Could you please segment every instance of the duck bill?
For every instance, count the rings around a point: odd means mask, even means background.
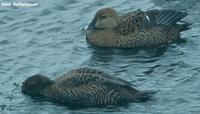
[[[96,29],[95,25],[96,23],[96,19],[93,19],[89,24],[87,28],[85,29],[88,30],[95,30]]]

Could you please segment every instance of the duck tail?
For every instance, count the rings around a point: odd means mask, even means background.
[[[182,23],[180,24],[178,24],[179,30],[180,32],[183,31],[187,30],[191,28],[192,23],[183,21],[179,21]]]
[[[146,91],[142,92],[139,92],[133,96],[132,96],[134,99],[134,101],[139,102],[144,102],[150,100],[152,98],[152,94],[155,94],[157,92],[153,91]]]
[[[161,10],[156,20],[156,24],[168,27],[170,27],[177,24],[177,22],[178,22],[182,21],[180,20],[187,16],[187,12],[185,11],[170,10]],[[186,25],[182,28],[184,29]]]

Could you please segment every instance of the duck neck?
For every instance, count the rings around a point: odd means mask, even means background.
[[[45,93],[52,85],[54,85],[55,82],[52,80],[48,80],[50,81],[46,82],[45,86],[43,88],[40,92],[40,93],[42,96],[44,92]]]

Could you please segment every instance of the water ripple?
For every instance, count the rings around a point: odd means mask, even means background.
[[[164,114],[185,113],[198,113],[200,108],[199,101],[199,93],[200,55],[200,36],[199,32],[200,18],[200,5],[198,0],[185,1],[171,0],[147,0],[143,1],[139,0],[132,1],[128,0],[111,1],[101,0],[61,0],[57,1],[39,1],[40,7],[29,8],[13,7],[0,9],[0,30],[1,34],[0,39],[0,94],[0,109],[2,113],[65,113],[128,113],[149,114],[160,113]],[[93,47],[88,44],[85,40],[85,34],[82,30],[83,26],[89,23],[96,11],[103,7],[115,7],[119,12],[123,13],[134,10],[139,8],[143,10],[156,8],[161,9],[165,8],[172,9],[176,9],[185,8],[191,16],[187,17],[192,20],[193,24],[190,30],[181,33],[182,41],[166,46],[153,47],[148,49],[109,49]],[[39,73],[45,74],[54,79],[68,70],[83,67],[97,68],[115,76],[122,78],[133,83],[136,88],[143,90],[153,90],[157,91],[151,101],[143,103],[131,103],[125,106],[119,107],[93,108],[78,108],[65,106],[40,99],[34,99],[22,94],[20,88],[21,84],[25,79],[34,74]]]

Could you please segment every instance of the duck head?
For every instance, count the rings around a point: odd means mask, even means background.
[[[90,24],[89,23],[88,29],[113,29],[119,25],[120,21],[120,17],[116,11],[114,9],[110,8],[104,8],[99,10],[98,10],[96,14],[95,15],[95,16]]]
[[[39,96],[42,94],[40,94],[42,91],[43,90],[47,87],[48,87],[53,84],[53,81],[47,77],[40,74],[35,74],[37,75],[34,75],[26,79],[22,84],[22,92],[25,94],[27,94],[31,96]]]

